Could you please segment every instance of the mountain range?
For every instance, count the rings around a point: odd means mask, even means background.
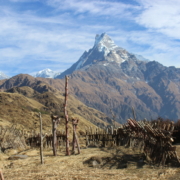
[[[65,71],[55,78],[64,78],[65,75],[70,75],[73,85],[73,89],[72,93],[87,105],[95,108],[109,115],[109,109],[112,109],[116,115],[119,122],[127,118],[132,115],[131,110],[133,106],[136,110],[136,114],[138,119],[146,118],[151,119],[155,118],[159,116],[176,120],[180,118],[180,68],[170,67],[166,67],[155,61],[149,61],[146,59],[142,59],[140,56],[130,53],[124,49],[116,45],[107,34],[104,33],[100,35],[96,35],[94,46],[87,52],[85,51],[78,61]]]
[[[0,125],[6,126],[10,126],[15,123],[17,125],[26,130],[35,130],[39,131],[39,112],[41,112],[43,120],[43,129],[47,132],[51,131],[51,124],[52,124],[50,116],[52,114],[58,115],[61,119],[61,122],[59,128],[64,130],[64,122],[65,124],[64,115],[64,93],[51,86],[47,83],[42,80],[45,78],[35,78],[29,75],[20,74],[7,80],[0,80],[1,90],[3,86],[3,92],[0,92],[0,106],[1,110],[0,115]],[[95,109],[88,107],[70,94],[68,96],[68,104],[67,108],[70,122],[73,116],[81,121],[78,127],[78,131],[84,132],[89,127],[106,127],[109,123],[112,124],[111,119],[101,112]],[[72,133],[72,127],[70,123],[70,133]]]
[[[34,77],[50,78],[55,78],[62,73],[58,72],[57,72],[50,69],[45,69],[43,70],[42,70],[36,73]]]
[[[50,78],[55,78],[62,73],[55,71],[54,71],[48,68],[46,69],[44,69],[35,73],[34,73],[31,75],[35,77]],[[5,74],[4,73],[0,71],[0,80],[5,79],[9,79],[10,77]]]
[[[36,78],[26,75],[18,75],[6,80],[0,80],[0,89],[7,92],[9,88],[17,87],[28,86],[37,91],[40,88],[43,92],[47,91],[47,86],[55,91],[64,91],[64,78],[67,74],[70,78],[69,83],[69,88],[70,94],[88,106],[96,109],[104,113],[110,117],[112,112],[115,116],[117,121],[121,123],[126,121],[127,118],[132,117],[132,106],[135,110],[137,120],[143,119],[145,118],[150,120],[158,117],[159,116],[175,120],[180,119],[180,68],[171,67],[167,67],[155,61],[150,61],[143,57],[129,52],[123,48],[117,46],[111,38],[105,33],[96,36],[94,46],[89,51],[85,51],[76,63],[74,64],[68,69],[53,79],[47,78]],[[45,86],[42,85],[44,82]]]

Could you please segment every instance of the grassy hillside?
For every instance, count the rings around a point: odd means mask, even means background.
[[[39,131],[39,112],[43,113],[42,114],[43,122],[43,129],[46,131],[51,131],[51,119],[50,114],[58,114],[61,118],[61,122],[59,126],[60,129],[65,129],[64,125],[65,123],[63,106],[64,102],[64,94],[58,91],[54,92],[48,92],[40,93],[27,86],[22,87],[18,87],[10,89],[8,92],[0,92],[0,106],[1,110],[0,115],[0,125],[10,125],[12,123],[18,124],[19,127],[25,129],[29,130],[33,130]],[[80,122],[78,128],[84,131],[90,126],[95,128],[97,124],[100,127],[105,127],[109,123],[103,122],[108,120],[107,116],[100,112],[92,108],[87,107],[81,102],[73,97],[74,96],[69,95],[68,100],[68,107],[69,121],[73,117],[79,118]],[[71,121],[69,124],[71,132]]]

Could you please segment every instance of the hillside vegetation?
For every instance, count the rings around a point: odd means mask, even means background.
[[[43,129],[46,130],[51,131],[51,119],[50,115],[53,114],[59,115],[61,118],[61,123],[60,127],[64,129],[64,122],[65,124],[63,108],[64,100],[64,95],[60,92],[51,88],[44,92],[39,88],[39,92],[27,86],[23,86],[21,87],[15,87],[10,89],[6,92],[0,92],[0,106],[1,110],[0,115],[0,125],[9,125],[12,123],[18,124],[21,128],[29,130],[35,130],[39,131],[39,112],[41,112],[43,120]],[[76,117],[80,119],[79,128],[84,131],[91,126],[95,128],[97,124],[100,128],[108,125],[109,118],[105,115],[97,110],[88,107],[78,100],[71,95],[69,95],[68,100],[68,111],[70,121],[72,117]],[[43,90],[45,86],[41,86]],[[39,93],[42,91],[44,93]],[[71,124],[70,127],[71,129]]]

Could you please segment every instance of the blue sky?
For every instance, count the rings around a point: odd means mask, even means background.
[[[0,0],[0,70],[6,74],[12,76],[21,73],[33,73],[46,68],[49,68],[56,71],[64,71],[77,61],[84,51],[93,47],[95,35],[105,32],[114,40],[117,45],[124,48],[130,52],[139,54],[151,60],[155,60],[166,66],[173,66],[180,67],[180,0],[90,0],[4,0]]]

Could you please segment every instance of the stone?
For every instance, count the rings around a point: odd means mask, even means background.
[[[95,160],[92,161],[92,166],[95,167],[100,164]]]
[[[29,157],[26,155],[13,155],[11,156],[7,159],[12,160],[25,159]]]

